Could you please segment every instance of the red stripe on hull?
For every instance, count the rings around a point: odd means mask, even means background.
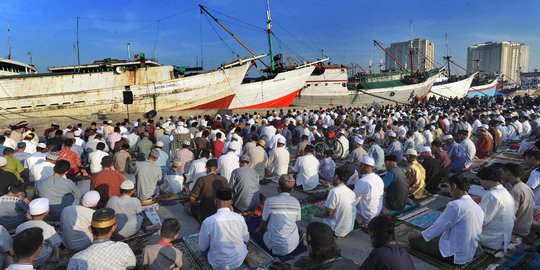
[[[269,101],[244,107],[236,108],[234,109],[245,109],[264,108],[287,107],[290,105],[297,95],[300,90],[301,89],[299,89],[285,96]]]
[[[234,98],[235,94],[233,94],[220,99],[219,99],[203,104],[193,107],[185,109],[186,110],[193,110],[214,109],[224,109],[228,108]]]

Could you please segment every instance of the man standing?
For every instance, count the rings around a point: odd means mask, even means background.
[[[100,197],[99,193],[96,191],[89,191],[83,196],[81,205],[72,205],[65,208],[62,212],[60,223],[63,234],[63,243],[70,251],[77,252],[87,248],[92,244],[93,238],[91,233],[88,229],[91,224],[92,217]]]
[[[309,191],[314,189],[318,186],[321,181],[319,179],[319,169],[320,163],[314,155],[314,147],[311,145],[307,145],[305,149],[305,155],[297,158],[293,169],[296,173],[296,186],[302,186],[304,191]]]
[[[468,193],[469,185],[467,178],[457,175],[453,175],[448,181],[450,188],[450,193],[453,200],[449,202],[443,212],[436,221],[419,236],[413,236],[409,241],[410,247],[442,259],[453,256],[453,263],[459,265],[464,265],[473,260],[479,245],[479,238],[482,231],[482,223],[484,219],[484,213],[475,201],[474,202]]]
[[[368,156],[363,156],[360,162],[360,173],[362,177],[356,180],[354,184],[354,192],[356,196],[356,222],[363,226],[367,225],[371,219],[380,214],[383,206],[384,183],[378,175],[374,173],[374,160]]]
[[[487,191],[481,198],[480,206],[485,214],[483,222],[482,232],[480,235],[480,241],[482,246],[497,250],[506,250],[512,238],[512,232],[516,217],[515,215],[516,211],[514,200],[511,194],[501,185],[500,181],[495,179],[500,179],[499,170],[492,166],[488,166],[480,170],[477,175],[481,180],[482,187]]]
[[[256,264],[248,253],[247,244],[250,236],[244,218],[240,215],[231,211],[232,201],[232,191],[228,188],[217,189],[215,203],[218,211],[204,220],[201,227],[198,244],[199,248],[203,253],[207,253],[208,263],[215,269],[235,269],[242,265],[244,261],[247,261],[249,268],[254,267]]]
[[[255,170],[249,166],[249,158],[247,155],[243,155],[240,159],[240,167],[234,170],[231,174],[230,185],[232,188],[234,196],[233,197],[233,205],[236,210],[243,212],[250,211],[255,209],[259,202],[259,178]]]
[[[153,149],[150,153],[147,161],[137,162],[136,165],[137,173],[136,171],[137,187],[137,196],[141,201],[143,205],[152,204],[153,202],[153,198],[157,197],[158,193],[158,183],[162,178],[162,173],[161,168],[154,163],[159,157],[159,153],[157,150]]]
[[[191,191],[189,200],[191,205],[191,213],[200,223],[208,217],[216,213],[217,210],[214,201],[217,190],[224,187],[229,187],[229,181],[222,176],[217,175],[217,166],[218,168],[217,160],[213,159],[207,161],[206,165],[207,175],[199,178]]]
[[[115,211],[109,208],[104,208],[94,212],[92,216],[92,220],[90,228],[92,232],[94,240],[93,244],[86,249],[75,254],[69,261],[67,268],[69,270],[104,269],[135,269],[136,265],[136,258],[130,247],[126,243],[110,241],[110,239],[116,229]]]
[[[323,222],[330,226],[334,231],[335,235],[338,237],[344,237],[350,233],[354,228],[356,217],[356,196],[354,192],[345,185],[350,176],[345,167],[340,167],[335,170],[335,174],[332,182],[335,187],[330,190],[324,205],[325,209],[315,215],[318,217],[323,218]]]
[[[294,251],[299,244],[300,238],[296,222],[301,220],[301,207],[299,201],[290,195],[295,185],[295,178],[291,175],[282,175],[278,181],[278,189],[279,195],[268,198],[264,204],[261,223],[254,237],[259,244],[263,244],[271,251],[273,255],[280,256],[286,255]]]
[[[406,157],[408,165],[406,172],[407,179],[409,188],[409,195],[415,199],[421,199],[426,196],[425,189],[426,172],[424,168],[418,163],[417,158],[417,154],[416,150],[410,149],[406,151]]]

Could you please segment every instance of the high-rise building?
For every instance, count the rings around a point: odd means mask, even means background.
[[[428,40],[419,38],[417,38],[412,40],[412,46],[414,50],[413,54],[413,58],[414,70],[424,71],[428,71],[434,68],[434,44]],[[410,69],[410,55],[411,41],[403,41],[405,42],[392,43],[389,48],[385,49],[398,60],[406,69]],[[386,69],[395,70],[399,70],[400,68],[398,64],[387,55],[385,57],[385,65]]]
[[[511,42],[486,42],[470,46],[467,50],[467,69],[471,72],[479,70],[481,75],[502,74],[504,80],[508,81],[508,85],[515,86],[519,84],[520,78],[520,72],[528,72],[529,49],[528,45],[522,43],[510,41]]]

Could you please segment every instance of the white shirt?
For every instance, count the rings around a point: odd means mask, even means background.
[[[279,134],[275,134],[272,138],[269,143],[269,147],[267,147],[271,150],[272,150],[276,148],[277,148],[277,144],[279,139],[282,138],[285,140],[286,139],[283,135]]]
[[[320,163],[314,155],[310,154],[305,155],[297,158],[293,170],[297,172],[296,181],[296,186],[302,186],[303,190],[308,191],[313,190],[319,183],[319,169]]]
[[[25,264],[13,263],[7,268],[4,269],[7,270],[33,270],[35,269],[31,263],[29,264]]]
[[[100,150],[97,150],[89,154],[89,158],[90,168],[91,173],[94,174],[100,172],[103,168],[101,164],[103,157],[108,156],[108,153],[105,152]]]
[[[233,152],[228,152],[227,154],[223,155],[218,158],[218,173],[229,181],[230,179],[231,174],[234,169],[239,168],[239,157]]]
[[[290,158],[290,154],[288,150],[284,147],[277,147],[277,148],[271,151],[269,156],[266,162],[266,168],[274,175],[280,175],[287,174]]]
[[[530,126],[529,121],[526,121],[522,122],[522,133],[520,134],[521,138],[525,138],[529,136],[530,136],[531,132],[531,124]]]
[[[191,191],[199,178],[206,175],[206,162],[209,160],[206,158],[202,158],[196,160],[192,162],[188,172],[186,175],[186,183],[189,183],[189,190]]]
[[[56,164],[46,161],[42,161],[37,163],[36,163],[31,167],[30,172],[30,181],[32,181],[36,182],[47,178],[53,175],[54,173],[54,165]]]
[[[514,200],[510,193],[501,185],[497,185],[485,193],[482,197],[480,204],[480,206],[485,214],[483,224],[483,228],[480,237],[481,245],[495,250],[506,249],[512,238],[512,232],[515,220],[516,209]]]
[[[356,196],[356,209],[357,213],[365,222],[369,221],[380,213],[383,205],[384,183],[382,179],[378,175],[374,173],[364,174],[362,177],[355,181],[355,185],[354,192]]]
[[[47,155],[47,153],[35,152],[26,158],[25,161],[24,167],[30,169],[34,166],[37,162],[44,161]]]
[[[201,251],[208,251],[208,261],[213,269],[235,269],[243,263],[248,253],[247,244],[250,237],[244,218],[240,215],[231,211],[227,208],[219,208],[217,213],[205,219],[201,226],[198,244]]]
[[[533,169],[526,183],[533,191],[535,200],[535,209],[540,211],[540,169],[536,168],[538,169]]]
[[[301,207],[299,201],[288,193],[280,193],[279,195],[268,198],[264,205],[262,216],[262,220],[268,222],[266,231],[263,237],[264,243],[270,249],[274,255],[281,256],[291,253],[298,245],[300,239],[296,222],[301,220]]]
[[[356,194],[344,184],[341,184],[336,187],[331,189],[326,200],[324,205],[327,209],[331,209],[334,211],[332,216],[324,218],[323,222],[330,226],[334,231],[335,235],[339,237],[343,237],[350,233],[354,228],[356,213]]]
[[[24,152],[31,154],[35,153],[36,151],[37,144],[32,141],[24,140],[23,141],[26,145]],[[530,130],[530,125],[529,128]]]
[[[484,213],[478,204],[468,195],[464,195],[459,199],[449,202],[440,217],[428,228],[421,234],[427,242],[441,235],[439,242],[439,249],[443,257],[454,256],[454,264],[465,264],[471,261],[475,255],[479,240],[479,236],[482,231],[482,225],[484,218]]]

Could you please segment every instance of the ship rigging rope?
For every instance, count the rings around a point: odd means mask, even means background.
[[[307,47],[311,49],[312,49],[318,53],[321,51],[314,48],[315,47],[317,47],[316,44],[311,37],[305,30],[304,27],[303,29],[294,15],[290,10],[283,0],[281,0],[282,5],[283,5],[289,14],[290,16],[300,29],[308,39],[311,42],[314,47],[308,46],[308,45],[303,42],[301,43],[303,44]],[[294,35],[292,36],[296,38],[296,36]]]
[[[389,101],[393,102],[397,104],[401,104],[405,105],[409,103],[407,103],[401,102],[396,100],[380,96],[369,92],[365,90],[358,89],[355,91],[361,92],[368,95],[381,99],[388,101]],[[355,93],[355,100],[357,96],[357,93]]]
[[[212,22],[210,21],[209,16],[205,14],[201,14],[201,16],[205,16],[205,17],[209,24],[212,28],[213,30],[219,38],[224,44],[225,46],[231,50],[232,54],[237,54],[234,50],[222,37],[214,26]]]

